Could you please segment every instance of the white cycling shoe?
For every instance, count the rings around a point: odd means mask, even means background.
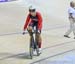
[[[43,53],[42,52],[42,49],[40,47],[39,49],[39,54]]]
[[[37,54],[36,50],[34,50],[33,54],[36,55],[37,55]],[[42,50],[41,52],[41,48],[39,48],[39,52],[38,53],[41,54]]]

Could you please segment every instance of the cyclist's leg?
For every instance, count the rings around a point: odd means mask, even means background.
[[[36,39],[39,50],[39,54],[41,54],[41,46],[42,42],[41,33],[36,32]]]
[[[41,48],[42,39],[41,36],[41,31],[42,30],[38,31],[38,23],[35,24],[36,28],[36,39],[38,47]]]
[[[28,26],[27,30],[30,36],[32,36],[32,26]]]
[[[36,32],[38,33],[36,33],[36,37],[37,43],[39,48],[41,48],[42,38],[41,37],[41,33]]]
[[[32,36],[33,27],[34,23],[30,23],[27,29],[27,30],[29,34],[31,38]]]
[[[32,30],[32,26],[28,26],[27,30],[29,34],[30,38],[30,43],[32,41],[33,35]]]

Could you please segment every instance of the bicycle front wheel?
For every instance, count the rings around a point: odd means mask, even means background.
[[[33,56],[33,52],[34,50],[31,46],[30,51],[30,57],[32,60]]]

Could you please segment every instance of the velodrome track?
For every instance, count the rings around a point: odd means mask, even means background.
[[[69,22],[67,17],[68,17],[67,11],[69,4],[70,1],[56,0],[51,0],[53,1],[47,0],[42,2],[42,0],[40,1],[35,1],[31,0],[31,2],[31,3],[30,2],[30,1],[25,1],[21,0],[19,1],[15,1],[3,3],[0,3],[0,64],[75,64],[75,60],[74,62],[75,56],[75,40],[73,38],[73,34],[69,35],[72,37],[70,39],[63,37],[63,36],[69,27]],[[42,39],[43,40],[42,47],[42,53],[39,57],[35,56],[34,57],[31,61],[31,59],[29,59],[29,37],[28,33],[24,35],[22,35],[23,25],[24,25],[26,16],[28,12],[28,8],[29,4],[31,4],[33,4],[34,2],[34,4],[37,8],[42,14],[43,18],[43,22]]]

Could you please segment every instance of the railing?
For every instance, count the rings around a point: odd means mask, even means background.
[[[15,1],[17,0],[0,0],[0,2],[6,2]]]

